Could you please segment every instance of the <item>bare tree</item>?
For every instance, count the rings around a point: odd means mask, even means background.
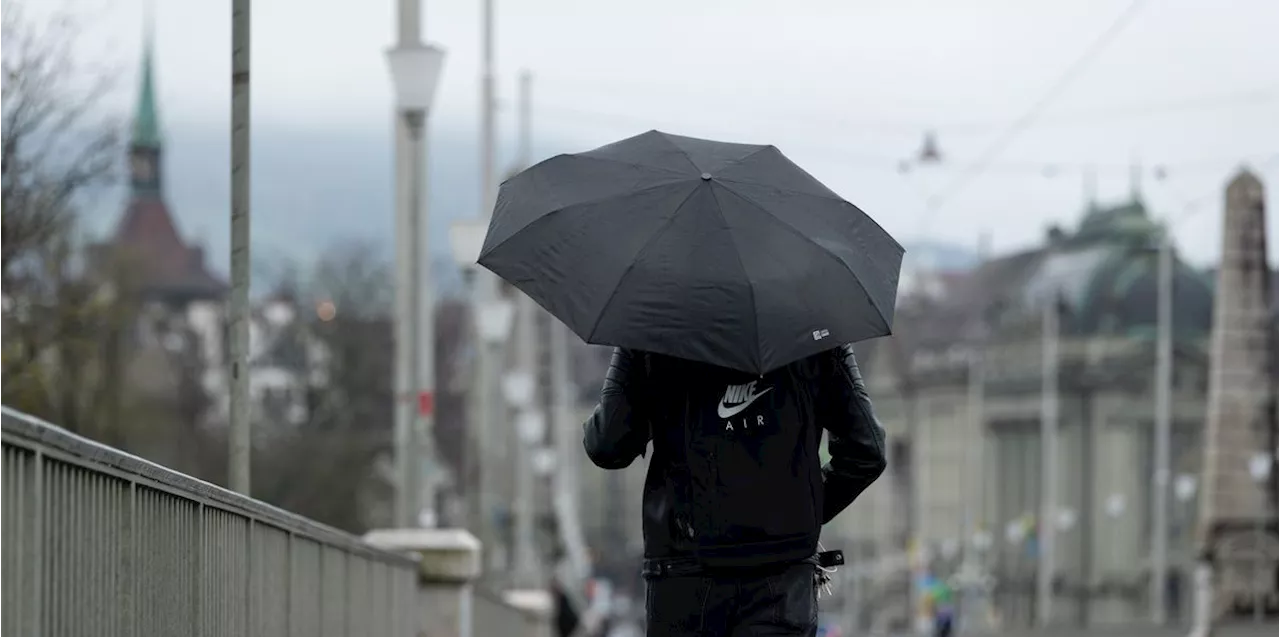
[[[86,269],[79,244],[76,211],[83,198],[113,181],[120,148],[119,127],[102,106],[111,85],[111,75],[77,60],[70,50],[80,30],[67,12],[39,22],[28,20],[19,2],[4,3],[0,60],[3,67],[0,149],[3,159],[0,199],[3,241],[0,251],[4,296],[3,402],[50,419],[65,426],[110,441],[112,416],[118,416],[121,406],[119,340],[131,321],[127,280],[121,277],[105,281],[102,272]]]
[[[309,375],[305,421],[299,424],[262,423],[262,429],[272,432],[257,440],[254,495],[277,505],[352,532],[390,523],[391,484],[389,480],[393,440],[393,371],[392,280],[390,267],[374,244],[347,240],[329,247],[309,272],[287,264],[274,269],[278,296],[292,300],[299,311],[295,336],[311,350],[309,368],[295,370]],[[458,304],[445,302],[437,310],[438,396],[436,441],[451,470],[459,469],[453,458],[461,456],[462,389],[447,383],[463,351],[464,310]]]
[[[81,31],[71,15],[62,11],[39,23],[27,19],[21,3],[8,1],[0,18],[0,64],[3,68],[0,148],[3,158],[0,206],[3,210],[2,264],[5,290],[27,276],[39,276],[39,260],[56,256],[49,253],[61,241],[74,234],[74,211],[79,198],[115,178],[121,138],[118,122],[102,106],[114,83],[113,74],[76,59],[71,48]]]
[[[391,383],[390,269],[374,247],[362,242],[347,242],[328,248],[310,272],[288,264],[278,269],[275,286],[281,295],[290,298],[299,312],[290,339],[311,354],[300,357],[295,374],[306,376],[305,419],[301,424],[263,423],[261,429],[270,433],[256,440],[254,495],[277,505],[340,528],[359,531],[366,527],[368,503],[389,498],[388,487],[377,465],[391,447]]]

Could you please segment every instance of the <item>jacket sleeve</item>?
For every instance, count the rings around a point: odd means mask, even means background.
[[[823,469],[823,523],[828,522],[846,508],[881,475],[886,466],[884,431],[876,418],[851,345],[845,345],[824,359],[820,377],[819,397],[821,406],[819,421],[828,432],[828,449],[831,459]]]
[[[621,348],[615,348],[605,378],[600,400],[589,419],[584,423],[584,446],[587,454],[594,464],[605,469],[621,469],[630,465],[635,458],[643,454],[651,435],[650,423],[643,415],[644,393],[642,389],[643,373],[632,369],[637,362],[635,352]]]

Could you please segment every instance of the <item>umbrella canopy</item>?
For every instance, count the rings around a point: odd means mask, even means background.
[[[903,248],[870,218],[794,164],[773,146],[724,143],[652,131],[583,153],[555,156],[503,182],[478,262],[523,291],[589,343],[634,348],[761,374],[825,349],[890,333]]]

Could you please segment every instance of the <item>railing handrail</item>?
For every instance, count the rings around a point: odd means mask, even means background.
[[[155,463],[88,439],[60,427],[6,406],[0,406],[0,432],[5,443],[26,448],[36,453],[50,454],[58,460],[131,481],[198,502],[237,513],[255,522],[268,524],[290,533],[336,547],[355,555],[396,566],[416,568],[417,561],[413,556],[377,549],[356,536]]]

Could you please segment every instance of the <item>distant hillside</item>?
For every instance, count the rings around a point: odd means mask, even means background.
[[[251,205],[254,261],[266,264],[285,259],[305,263],[313,262],[327,248],[347,240],[368,241],[392,259],[394,231],[392,148],[389,127],[373,126],[366,130],[335,130],[318,137],[312,132],[265,128],[254,130]],[[204,247],[212,269],[225,277],[229,269],[229,145],[224,130],[173,126],[167,132],[165,153],[166,197],[182,236]],[[448,229],[453,221],[475,216],[479,208],[478,156],[473,138],[464,130],[433,131],[429,153],[428,213],[431,221],[429,230],[434,269],[442,294],[461,293],[461,283],[448,243]],[[91,234],[101,236],[113,231],[124,208],[125,190],[119,186],[101,198],[85,216]],[[543,156],[553,152],[536,148]]]
[[[334,243],[349,239],[368,241],[386,250],[389,259],[393,244],[392,161],[390,128],[374,122],[367,128],[334,130],[317,137],[316,132],[263,127],[254,131],[252,167],[252,236],[255,261],[271,262],[286,259],[309,263]],[[229,142],[224,130],[177,125],[166,130],[165,167],[167,198],[182,235],[205,247],[212,269],[225,274],[229,269]],[[444,128],[430,133],[428,201],[434,269],[442,294],[460,294],[463,288],[448,245],[448,228],[453,221],[477,215],[480,205],[476,136],[468,129]],[[906,266],[948,270],[969,268],[976,260],[973,251],[940,241],[907,244]],[[117,189],[86,215],[92,234],[110,233],[119,219],[124,203],[124,189]],[[550,139],[535,145],[533,156],[544,157],[569,150],[563,141]]]

